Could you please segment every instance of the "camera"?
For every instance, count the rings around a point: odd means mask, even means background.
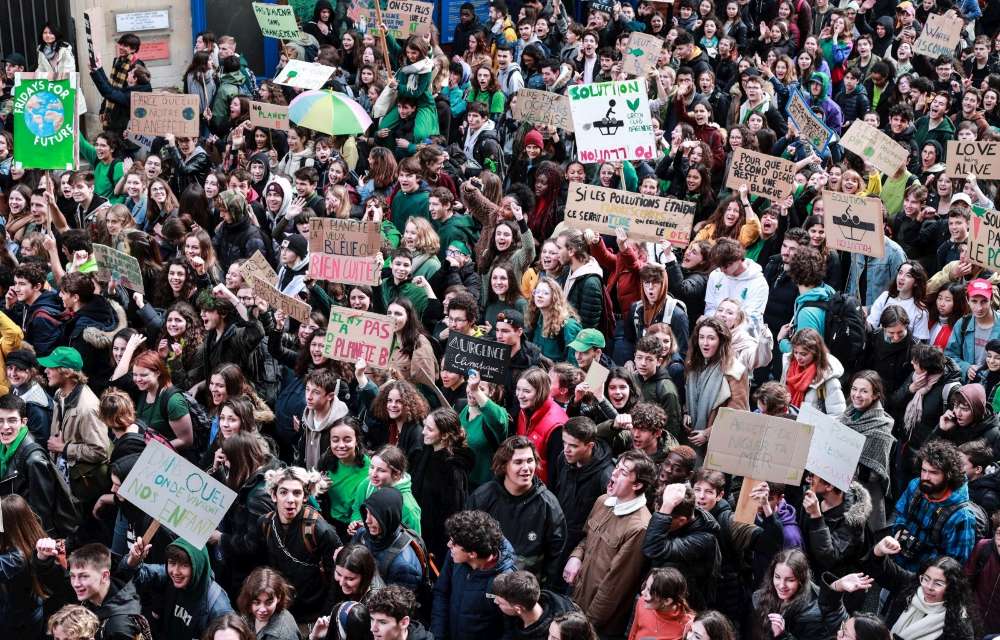
[[[897,540],[901,548],[900,552],[906,559],[915,559],[923,546],[922,542],[918,540],[916,536],[905,529],[900,529],[897,538]]]

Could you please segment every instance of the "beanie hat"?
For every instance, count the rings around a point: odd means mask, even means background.
[[[541,133],[535,129],[531,129],[525,136],[524,141],[524,146],[533,145],[540,147],[538,148],[543,148],[543,139]]]
[[[304,236],[298,233],[290,235],[283,241],[282,246],[296,254],[300,258],[305,258],[308,254],[308,242]]]

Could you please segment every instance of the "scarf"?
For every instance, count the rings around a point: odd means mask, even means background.
[[[688,408],[692,418],[692,430],[699,431],[707,429],[710,415],[717,405],[716,401],[719,397],[723,387],[726,383],[724,373],[720,364],[716,363],[707,366],[703,369],[689,372],[685,390]]]
[[[904,431],[908,437],[912,434],[913,430],[920,421],[922,417],[922,399],[931,388],[933,388],[943,375],[942,373],[932,375],[928,376],[925,384],[915,392],[913,397],[906,407],[903,421]]]
[[[945,622],[946,610],[945,603],[927,603],[924,598],[922,589],[918,588],[908,607],[899,617],[891,629],[892,637],[904,640],[935,640],[943,634]]]
[[[6,446],[0,445],[0,477],[5,477],[7,474],[8,466],[27,434],[28,430],[26,426],[22,426],[19,432],[10,445]]]
[[[841,418],[841,422],[866,438],[859,461],[860,465],[866,468],[883,480],[888,480],[889,475],[888,466],[890,451],[895,439],[892,434],[893,419],[884,410],[880,401],[876,401],[866,411],[859,411],[853,408],[849,409]]]
[[[793,356],[790,360],[789,367],[786,376],[786,384],[791,396],[790,403],[794,406],[801,407],[805,395],[810,385],[816,377],[816,366],[815,362],[804,368],[800,367],[796,359]]]

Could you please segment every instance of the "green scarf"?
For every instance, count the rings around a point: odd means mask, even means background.
[[[22,426],[18,434],[9,446],[0,445],[0,477],[6,476],[7,472],[8,464],[15,454],[22,442],[28,434],[28,430],[26,426]]]

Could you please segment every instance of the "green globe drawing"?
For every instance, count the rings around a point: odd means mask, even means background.
[[[52,136],[61,128],[65,120],[65,115],[62,100],[52,93],[43,91],[35,94],[28,99],[25,105],[23,116],[27,127],[31,133],[40,138]]]

